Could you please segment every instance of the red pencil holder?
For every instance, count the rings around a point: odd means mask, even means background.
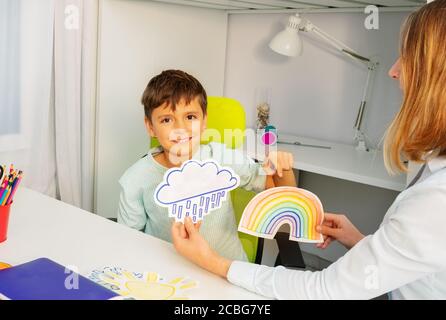
[[[7,237],[8,226],[9,220],[10,210],[12,203],[11,204],[4,206],[0,206],[0,243],[6,241]]]

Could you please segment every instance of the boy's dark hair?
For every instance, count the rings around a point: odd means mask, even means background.
[[[176,106],[183,98],[188,105],[194,98],[198,97],[200,105],[204,115],[206,115],[207,105],[207,95],[205,90],[201,84],[197,79],[183,71],[179,70],[166,70],[151,79],[148,84],[143,94],[141,102],[144,106],[145,115],[150,122],[151,120],[151,116],[154,109],[166,103],[175,111]]]

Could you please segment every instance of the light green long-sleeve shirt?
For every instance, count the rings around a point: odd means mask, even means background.
[[[168,169],[157,162],[153,157],[162,151],[161,147],[150,150],[147,156],[138,161],[126,171],[119,181],[121,188],[118,213],[118,222],[138,230],[142,230],[146,233],[167,241],[171,242],[171,236],[170,232],[173,219],[169,218],[167,208],[161,207],[156,204],[153,197],[155,189],[162,180],[165,173]],[[200,232],[214,250],[228,259],[246,261],[247,258],[238,236],[236,222],[229,193],[227,198],[219,209],[212,212],[204,218]],[[231,167],[240,178],[240,187],[257,192],[264,190],[266,181],[266,176],[261,166],[246,156],[240,151],[227,148],[224,144],[210,143],[206,145],[201,145],[200,149],[192,158],[196,160],[204,160],[211,159],[217,161],[220,165]]]

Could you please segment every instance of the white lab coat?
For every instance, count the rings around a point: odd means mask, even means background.
[[[265,296],[281,299],[369,299],[389,292],[392,299],[446,299],[446,157],[442,156],[429,161],[419,181],[411,187],[400,193],[388,210],[380,227],[375,233],[364,238],[343,256],[324,270],[316,272],[289,270],[282,267],[275,268],[236,261],[232,263],[228,273],[228,281]]]

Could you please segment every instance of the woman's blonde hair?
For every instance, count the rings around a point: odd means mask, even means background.
[[[390,173],[407,172],[407,167],[404,163],[404,159],[419,162],[424,162],[430,157],[446,151],[446,0],[436,0],[410,15],[404,25],[401,36],[400,54],[401,70],[401,82],[404,96],[402,105],[399,112],[388,129],[384,144],[384,159],[387,168]]]

